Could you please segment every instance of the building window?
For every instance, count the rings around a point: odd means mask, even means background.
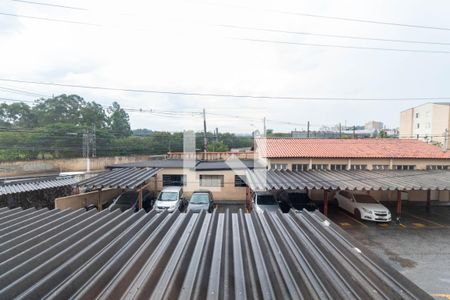
[[[200,175],[200,186],[203,187],[223,187],[224,185],[224,176],[222,175]]]
[[[331,164],[330,167],[331,170],[337,170],[339,171],[346,170],[347,166],[346,164]]]
[[[328,168],[328,164],[312,164],[312,165],[311,169],[314,170],[327,170]]]
[[[287,170],[287,164],[282,164],[274,163],[276,164],[271,164],[271,169],[274,170]]]
[[[420,123],[417,123],[416,126],[418,128],[420,128]]]
[[[447,165],[427,165],[426,168],[428,170],[449,170],[449,166]]]
[[[163,186],[185,186],[186,184],[186,175],[175,175],[169,174],[167,175],[163,175],[162,180],[163,178]]]
[[[417,113],[415,114],[416,118],[419,118],[419,113]]]
[[[415,170],[416,166],[414,165],[395,165],[394,168],[396,170]]]
[[[374,170],[387,170],[389,169],[389,165],[373,165],[372,168]]]
[[[295,171],[307,171],[309,168],[309,164],[293,164],[292,166],[292,170]]]
[[[244,175],[235,175],[235,182],[234,186],[237,187],[247,187],[246,180],[246,176]]]
[[[351,165],[350,170],[365,170],[367,169],[367,165],[357,164],[353,165]]]

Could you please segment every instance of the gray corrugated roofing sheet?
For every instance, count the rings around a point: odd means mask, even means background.
[[[118,168],[124,168],[135,167],[140,168],[144,167],[167,168],[183,168],[183,160],[173,159],[166,159],[164,160],[150,160],[124,164],[111,165],[106,167],[111,169]],[[230,166],[224,161],[196,161],[194,169],[199,171],[216,170],[231,170]],[[264,168],[264,166],[258,162],[253,160],[238,160],[243,164],[235,169],[250,168],[248,169],[259,168]]]
[[[152,160],[140,161],[132,163],[119,164],[111,165],[107,166],[107,168],[128,168],[132,167],[141,168],[145,167],[156,168],[182,168],[183,166],[183,160],[173,159],[162,159],[160,160]]]
[[[121,188],[134,189],[144,183],[149,179],[157,174],[160,169],[158,168],[118,168],[103,172],[96,176],[82,181],[78,183],[78,186],[81,186],[92,189],[105,188]]]
[[[329,189],[333,190],[337,189],[344,190],[450,190],[450,171],[399,171],[389,170],[377,171],[373,170],[345,171],[316,170],[306,171],[272,170],[256,170],[247,172],[247,178],[249,186],[254,190],[291,189]]]
[[[38,210],[0,209],[0,299],[22,298],[35,299],[206,299],[432,299],[430,296],[318,212],[306,212],[285,214],[231,213],[156,213],[107,211]]]
[[[0,195],[5,195],[26,192],[30,192],[39,190],[55,188],[65,186],[72,186],[76,185],[77,181],[74,177],[64,177],[62,178],[58,178],[43,180],[29,181],[0,185]]]

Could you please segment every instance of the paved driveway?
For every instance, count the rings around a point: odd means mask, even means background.
[[[386,224],[375,223],[357,220],[351,215],[337,208],[332,208],[329,213],[329,218],[367,246],[415,283],[438,299],[450,299],[450,207],[432,207],[431,212],[426,212],[425,207],[404,207],[400,224],[393,222]]]

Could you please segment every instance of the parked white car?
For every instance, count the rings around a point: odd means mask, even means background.
[[[185,207],[186,205],[183,193],[183,188],[174,186],[172,187],[167,187],[162,190],[158,196],[154,204],[154,209],[159,212],[166,211],[173,212],[178,208],[181,212]]]
[[[278,203],[273,194],[269,192],[255,192],[253,195],[253,208],[256,212],[261,213],[265,211],[270,212],[275,212],[280,208]]]
[[[355,215],[356,218],[359,219],[372,221],[379,222],[391,222],[391,214],[388,208],[387,208],[376,200],[371,196],[367,194],[354,193],[347,191],[339,191],[335,194],[335,198],[337,202],[339,207]]]

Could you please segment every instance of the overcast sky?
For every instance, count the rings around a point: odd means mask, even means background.
[[[0,15],[0,78],[138,89],[227,94],[308,97],[376,98],[404,98],[408,101],[387,102],[375,101],[308,101],[268,99],[227,98],[152,94],[44,86],[0,81],[0,88],[13,88],[46,95],[75,92],[88,100],[107,105],[116,100],[124,107],[183,112],[197,112],[206,109],[209,128],[218,127],[220,131],[247,132],[262,128],[262,117],[269,119],[267,127],[280,131],[304,128],[308,120],[315,126],[340,123],[362,124],[370,120],[382,121],[389,127],[399,127],[399,111],[426,102],[408,100],[414,97],[450,97],[450,53],[418,53],[353,49],[255,42],[242,40],[247,39],[365,47],[450,51],[450,45],[437,45],[373,41],[239,29],[220,26],[225,25],[311,33],[450,43],[450,30],[434,30],[310,17],[291,13],[301,13],[450,28],[450,2],[443,0],[417,0],[265,1],[221,1],[211,0],[163,1],[35,0],[36,2],[72,6],[68,8],[47,6],[8,0],[1,0],[0,13],[64,20],[90,24],[74,24]],[[167,130],[202,129],[202,119],[190,115],[170,117],[146,113],[130,113],[132,128]],[[36,98],[0,90],[0,97],[30,100]],[[220,117],[214,114],[237,115],[242,118]],[[297,123],[282,124],[270,120]]]

